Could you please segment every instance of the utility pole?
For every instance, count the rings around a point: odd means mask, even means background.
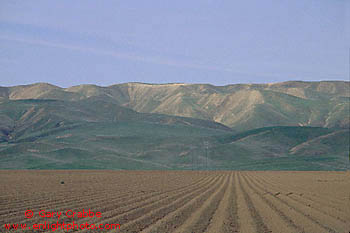
[[[206,141],[204,142],[206,154],[206,170],[208,170],[208,141]]]
[[[192,153],[192,172],[194,169],[194,153]]]

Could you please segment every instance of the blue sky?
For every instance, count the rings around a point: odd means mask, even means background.
[[[258,83],[277,82],[289,80],[348,80],[349,76],[350,10],[350,0],[247,0],[243,1],[225,0],[178,0],[174,1],[162,0],[130,0],[126,1],[116,0],[49,0],[0,0],[0,86],[8,86],[38,82],[47,82],[64,87],[88,83],[106,86],[117,83],[132,82],[163,83],[174,82],[197,83],[209,83],[217,85],[236,83]]]

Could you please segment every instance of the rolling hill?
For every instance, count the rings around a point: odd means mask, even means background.
[[[92,85],[83,85],[65,88],[43,83],[11,87],[0,87],[0,169],[52,169],[83,168],[106,169],[237,169],[260,170],[343,170],[348,168],[349,144],[349,114],[350,82],[299,82],[295,81],[275,84],[242,84],[223,86],[214,86],[206,84],[155,84],[129,83],[103,87]]]
[[[302,82],[294,81],[290,82],[271,84],[242,84],[223,86],[214,86],[206,84],[154,84],[132,83],[120,84],[107,87],[101,87],[93,85],[83,85],[66,88],[62,88],[48,84],[42,83],[24,86],[4,87],[0,89],[0,95],[4,99],[16,100],[21,99],[52,99],[74,101],[95,97],[106,99],[125,107],[144,113],[156,113],[202,119],[218,122],[237,130],[247,130],[262,127],[285,125],[294,126],[337,127],[348,128],[350,123],[348,118],[350,93],[350,82],[333,81],[317,82]]]

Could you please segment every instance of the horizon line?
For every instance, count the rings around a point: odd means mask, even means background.
[[[264,82],[258,83],[260,82],[249,83],[251,82],[243,83],[234,83],[222,85],[215,85],[211,83],[189,83],[177,82],[155,83],[150,83],[137,81],[133,81],[120,83],[116,83],[109,85],[101,85],[89,83],[84,83],[65,87],[47,82],[35,82],[27,84],[21,84],[9,86],[0,86],[1,87],[5,88],[9,88],[21,86],[29,86],[36,85],[45,84],[53,86],[60,88],[65,89],[73,87],[82,86],[84,85],[87,86],[108,87],[119,85],[129,84],[133,84],[154,85],[160,85],[158,86],[165,85],[208,85],[218,87],[222,87],[234,85],[269,85],[285,83],[294,82],[312,83],[331,82],[346,82],[350,83],[350,81],[348,80],[317,80],[319,81],[311,80],[310,81],[304,80],[287,80],[289,81],[275,82]]]

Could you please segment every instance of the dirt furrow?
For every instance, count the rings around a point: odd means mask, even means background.
[[[107,206],[100,209],[103,214],[103,220],[114,219],[117,217],[122,218],[123,216],[127,216],[127,220],[130,221],[133,219],[131,216],[137,217],[143,211],[148,211],[152,209],[162,205],[165,203],[170,203],[178,198],[182,197],[185,195],[200,191],[213,184],[214,184],[218,177],[212,176],[213,177],[208,177],[202,182],[192,186],[187,186],[182,189],[179,189],[169,192],[168,191],[154,197],[146,199],[140,200],[134,201],[136,200],[131,200],[126,203],[114,203],[114,205]],[[79,219],[77,220],[79,223]]]
[[[33,211],[36,210],[43,209],[49,207],[58,206],[62,209],[66,209],[66,206],[71,207],[73,202],[75,204],[83,203],[88,204],[92,204],[88,201],[99,202],[101,202],[101,200],[105,201],[106,200],[110,200],[109,195],[102,194],[102,195],[98,194],[98,195],[85,196],[81,199],[78,195],[71,199],[67,198],[66,201],[63,196],[62,199],[58,201],[57,200],[51,200],[48,202],[43,201],[39,198],[34,200],[28,201],[23,201],[21,205],[21,207],[8,209],[9,210],[5,210],[0,213],[0,217],[10,216],[12,215],[16,215],[19,213],[23,214],[28,208],[32,209]],[[123,195],[114,194],[118,196],[117,197],[116,199],[122,198],[131,194],[127,193]],[[24,208],[23,203],[27,203],[25,207]],[[56,209],[54,210],[58,210],[60,209]]]
[[[238,180],[239,188],[241,191],[243,195],[243,197],[247,205],[247,208],[251,217],[252,217],[255,228],[255,231],[253,232],[262,233],[271,232],[264,221],[261,215],[256,208],[251,198],[251,197],[243,187],[241,180],[241,172],[239,172],[238,175]],[[240,220],[239,224],[243,229],[243,224],[245,224],[245,222],[243,218],[238,219]]]
[[[235,173],[231,172],[228,185],[227,190],[216,211],[210,222],[206,232],[215,232],[230,233],[239,232],[238,220],[237,211],[237,197],[234,183],[234,179]]]
[[[281,195],[275,190],[268,187],[263,187],[258,184],[254,181],[251,181],[251,188],[257,190],[257,188],[261,188],[261,194],[267,196],[271,199],[279,202],[278,208],[282,209],[284,205],[285,212],[284,210],[285,215],[289,215],[300,225],[301,225],[306,232],[332,232],[330,233],[342,232],[346,229],[344,224],[338,221],[339,226],[333,224],[337,224],[328,217],[330,216],[320,216],[318,212],[313,211],[309,208],[307,206],[303,206],[299,203],[294,201],[287,196]],[[328,224],[331,222],[332,226]],[[338,228],[340,230],[334,230]]]
[[[127,205],[134,205],[140,202],[143,202],[153,197],[157,197],[162,194],[154,193],[147,195],[141,192],[142,193],[137,193],[137,195],[133,197],[125,197],[128,199],[114,198],[116,199],[107,200],[107,204],[99,201],[100,200],[94,201],[94,205],[91,205],[91,203],[83,203],[85,208],[86,209],[90,209],[98,211],[103,212],[105,216],[109,214],[107,208],[113,211],[118,210],[122,207],[128,210],[135,209]],[[66,203],[60,206],[55,204],[56,208],[52,206],[50,209],[44,209],[47,211],[66,211],[71,208],[74,211],[78,210],[80,211],[82,207],[73,202],[70,203]],[[38,220],[42,220],[41,216],[36,215],[31,219],[23,218],[25,209],[22,214],[9,218],[9,222],[23,223],[27,223],[31,221]],[[200,182],[195,184],[194,187],[197,187],[197,185],[203,185],[215,178],[211,177],[204,177]],[[189,188],[193,189],[193,185],[188,185],[181,188],[176,188],[175,191],[180,191],[184,188],[185,190]],[[41,208],[35,209],[33,207],[32,209],[36,214]],[[163,195],[164,194],[169,193],[175,190],[164,191]],[[105,206],[105,209],[101,209],[101,206]],[[114,205],[118,202],[118,206]],[[138,208],[142,206],[138,206]],[[82,202],[77,202],[80,203]],[[148,204],[150,203],[145,203]]]
[[[88,199],[82,199],[84,200],[79,199],[79,196],[76,196],[75,199],[66,201],[62,200],[61,202],[57,202],[38,204],[36,201],[35,205],[31,203],[26,203],[26,206],[21,208],[21,210],[17,210],[15,211],[0,215],[3,218],[7,217],[9,220],[18,222],[17,219],[23,219],[23,215],[26,210],[30,209],[36,213],[37,213],[41,210],[50,211],[66,211],[82,205],[91,209],[98,207],[102,205],[106,202],[112,203],[118,201],[125,199],[129,199],[133,198],[129,192],[127,194],[120,196],[117,194],[112,199],[106,195],[102,196],[104,197],[98,196],[98,198],[92,197]],[[140,192],[139,196],[144,196],[144,194]],[[27,221],[25,221],[18,223],[23,223]],[[40,218],[37,215],[36,218]]]
[[[239,171],[235,173],[234,182],[234,188],[236,192],[237,198],[236,196],[237,202],[237,211],[238,227],[239,231],[237,232],[257,232],[255,221],[250,211],[243,192],[239,184],[238,175]]]
[[[102,212],[102,218],[69,218],[62,215],[58,222],[82,224],[86,222],[96,226],[107,224],[120,224],[121,229],[77,229],[68,231],[81,233],[121,232],[164,233],[201,232],[226,233],[230,232],[257,233],[273,232],[294,233],[343,233],[350,232],[350,200],[349,181],[350,173],[340,172],[308,172],[290,171],[284,172],[264,171],[239,172],[221,171],[163,171],[24,171],[1,171],[0,187],[7,187],[0,190],[0,232],[52,232],[52,229],[7,231],[3,225],[8,223],[19,224],[24,223],[31,227],[33,223],[56,223],[59,218],[41,218],[38,214],[39,210],[66,212],[69,208],[75,211],[89,210]],[[34,217],[28,220],[23,213],[27,208],[35,211]],[[67,232],[66,230],[56,229],[56,233]],[[64,184],[59,184],[64,179]]]
[[[155,199],[147,202],[135,203],[131,201],[132,205],[124,206],[123,208],[119,208],[118,203],[111,207],[112,211],[107,212],[105,211],[101,211],[103,216],[102,221],[96,218],[92,219],[89,219],[89,224],[96,224],[97,227],[100,224],[110,223],[117,224],[126,223],[139,216],[143,213],[149,211],[150,208],[156,208],[156,206],[171,202],[173,199],[178,198],[186,194],[193,192],[197,190],[198,193],[206,189],[206,187],[210,186],[220,177],[216,176],[212,176],[210,177],[205,177],[200,183],[196,183],[196,185],[183,187],[187,189],[184,190],[178,190],[179,188],[176,189],[176,191],[171,191],[174,193],[169,193],[170,191],[163,192],[169,194],[165,194],[160,198],[152,198]],[[74,219],[74,222],[78,224],[85,223],[87,219],[75,218],[62,218],[60,222],[71,223]],[[88,230],[90,232],[101,232],[101,230],[94,229],[96,230]],[[83,232],[88,231],[86,230],[79,230],[79,232]],[[46,232],[51,232],[50,230]]]
[[[69,205],[72,203],[86,203],[89,201],[95,201],[108,200],[112,198],[119,198],[124,197],[130,195],[130,192],[126,191],[123,191],[111,194],[111,191],[107,190],[102,191],[104,192],[92,193],[91,194],[84,192],[84,196],[79,196],[77,192],[75,195],[73,192],[65,194],[60,193],[56,194],[54,198],[51,197],[52,193],[49,195],[45,195],[45,193],[41,193],[41,195],[38,195],[33,198],[28,200],[24,200],[20,203],[17,204],[20,206],[16,207],[14,206],[11,200],[11,213],[14,213],[27,210],[23,207],[23,203],[26,203],[30,208],[35,209],[43,208],[47,206],[51,206],[54,205],[58,206]],[[0,216],[4,214],[9,213],[9,210],[4,210],[0,212]]]
[[[330,207],[337,208],[335,209],[341,210],[342,207],[344,203],[335,199],[329,198],[329,196],[325,196],[319,193],[311,192],[308,190],[299,186],[297,186],[292,183],[288,183],[288,186],[284,183],[278,182],[273,179],[268,178],[272,176],[266,173],[268,172],[259,172],[257,175],[266,182],[273,184],[279,187],[283,187],[287,189],[291,189],[295,190],[299,193],[302,194],[302,197],[312,200],[315,200],[321,203]]]
[[[216,185],[209,188],[203,192],[198,195],[192,196],[192,198],[180,203],[179,205],[174,206],[170,210],[169,207],[164,206],[161,212],[157,215],[150,215],[149,223],[145,224],[143,228],[135,229],[133,230],[138,230],[143,233],[158,232],[172,232],[178,228],[181,225],[188,219],[192,212],[197,210],[202,204],[206,200],[217,190],[223,188],[225,183],[224,184],[225,177],[222,177],[216,184]]]
[[[336,200],[333,200],[329,198],[319,195],[315,193],[294,185],[288,185],[288,186],[282,183],[278,182],[273,182],[272,180],[268,180],[268,178],[265,178],[264,175],[259,175],[259,179],[264,181],[265,182],[280,188],[282,187],[287,190],[291,190],[291,189],[295,190],[296,194],[299,194],[300,197],[311,201],[315,201],[321,203],[324,205],[342,212],[342,209],[343,203],[340,202]]]
[[[262,193],[257,190],[252,184],[252,181],[246,178],[246,174],[247,176],[246,172],[243,177],[243,179],[247,185],[250,190],[250,192],[254,193],[264,202],[284,221],[289,227],[293,229],[292,232],[296,232],[305,233],[304,229],[301,227],[294,221],[289,217],[281,210],[281,206],[277,205]],[[275,217],[274,219],[277,221],[279,219]]]
[[[60,206],[61,209],[65,209],[72,206],[72,203],[77,204],[81,203],[92,208],[94,203],[98,203],[99,206],[104,202],[108,202],[112,203],[117,201],[123,198],[126,200],[130,200],[130,198],[135,198],[135,193],[130,193],[130,191],[124,191],[119,193],[115,193],[111,194],[111,192],[107,190],[100,194],[96,194],[89,196],[84,193],[84,196],[80,197],[76,194],[74,198],[68,198],[73,194],[69,194],[65,196],[62,196],[62,200],[56,201],[61,197],[56,196],[54,201],[49,198],[45,199],[45,195],[40,195],[40,197],[36,199],[29,202],[25,201],[22,202],[22,206],[17,209],[11,208],[11,210],[5,210],[0,212],[0,216],[8,214],[14,215],[18,212],[24,212],[27,208],[23,208],[23,202],[26,202],[28,206],[30,206],[32,210],[43,208],[54,205],[56,206]],[[187,187],[189,187],[195,184],[207,179],[207,177],[204,177],[193,184],[189,184],[185,186],[176,189],[181,189]],[[148,195],[157,195],[163,192],[155,192]],[[142,192],[137,192],[141,197],[146,195]],[[168,190],[165,192],[170,192],[174,190]],[[45,202],[46,200],[50,200],[50,202]],[[56,211],[59,209],[55,209]]]
[[[218,208],[219,204],[227,190],[228,185],[230,180],[231,180],[231,175],[230,178],[228,173],[225,178],[226,180],[223,186],[222,186],[211,195],[201,206],[201,207],[191,214],[187,220],[175,230],[175,233],[190,232],[205,232],[210,223],[211,218],[212,219],[215,212]]]
[[[125,213],[116,215],[111,217],[107,219],[104,219],[97,223],[116,223],[120,224],[122,228],[122,232],[132,232],[132,230],[137,229],[136,232],[137,232],[149,225],[154,221],[163,216],[167,213],[175,210],[197,196],[207,192],[209,190],[211,190],[216,187],[221,183],[222,177],[222,176],[215,177],[215,180],[203,187],[194,190],[190,188],[186,191],[177,195],[168,197],[160,202],[132,210]]]
[[[246,173],[241,173],[240,180],[242,187],[249,196],[251,200],[252,204],[261,217],[261,221],[264,223],[268,230],[266,231],[257,231],[260,232],[278,232],[291,233],[300,232],[298,228],[291,224],[285,216],[280,214],[274,207],[255,192],[251,189],[248,182],[244,177]]]
[[[303,195],[297,194],[300,192],[297,190],[295,191],[290,189],[282,188],[279,186],[269,182],[267,182],[259,177],[253,176],[255,175],[250,174],[249,176],[254,178],[254,180],[262,186],[267,186],[280,191],[276,191],[276,193],[287,196],[295,201],[301,203],[299,204],[305,205],[330,217],[340,221],[344,223],[346,223],[349,218],[347,213],[334,207],[329,205],[325,205],[324,201],[321,201],[314,198],[307,197]]]
[[[70,193],[60,193],[57,195],[55,195],[55,199],[51,198],[52,194],[53,193],[43,193],[42,192],[40,196],[29,196],[31,197],[26,196],[25,198],[19,197],[15,198],[19,200],[11,200],[11,211],[15,211],[23,209],[23,202],[28,203],[30,203],[33,207],[33,208],[37,207],[34,205],[42,205],[46,204],[49,205],[53,203],[58,204],[71,201],[77,201],[76,196],[70,198],[72,192]],[[102,195],[106,193],[104,190],[104,192],[98,193],[91,193],[91,196],[87,193],[82,197],[87,199],[91,197],[104,196]],[[0,215],[4,213],[8,210],[0,210]],[[0,208],[7,206],[5,203],[4,204],[0,206]]]
[[[90,186],[86,186],[80,183],[66,182],[64,185],[60,184],[60,179],[55,178],[54,186],[53,188],[45,191],[39,191],[34,187],[38,186],[42,188],[37,182],[33,182],[33,177],[30,177],[24,182],[25,186],[16,186],[16,192],[9,196],[9,200],[11,200],[11,212],[15,212],[15,209],[22,210],[23,206],[23,202],[30,204],[34,208],[38,205],[49,205],[53,203],[61,206],[62,204],[80,201],[86,203],[86,201],[99,199],[98,197],[107,199],[107,200],[114,197],[132,193],[139,192],[140,184],[129,184],[122,189],[118,189],[119,185],[125,185],[125,179],[121,184],[118,181],[117,185],[109,185],[106,187],[96,188],[93,183],[91,189]],[[196,178],[187,179],[194,182],[185,181],[189,186],[198,181],[197,179],[205,179],[200,173],[192,175]],[[4,210],[10,206],[5,202],[0,202],[0,214],[8,211]],[[40,196],[35,193],[29,193],[25,191],[27,185],[36,191],[40,192]],[[177,175],[176,173],[175,176],[171,176],[170,181],[176,185],[173,179],[175,179]],[[9,182],[12,186],[19,182],[16,178],[15,181]],[[160,191],[161,186],[156,186],[156,190]],[[181,187],[185,186],[179,182]],[[54,184],[50,183],[51,187]],[[145,174],[149,176],[149,173]],[[54,189],[54,194],[52,191]],[[124,188],[127,187],[127,190]]]

